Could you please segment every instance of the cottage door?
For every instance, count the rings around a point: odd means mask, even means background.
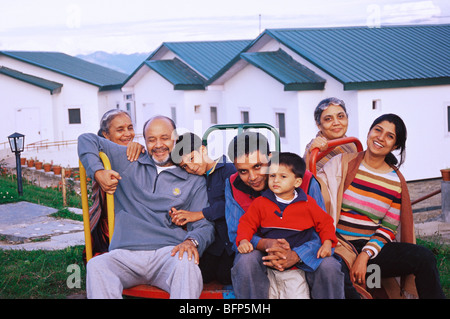
[[[41,141],[41,130],[40,115],[39,108],[35,108],[31,107],[32,108],[22,108],[17,110],[16,115],[16,125],[17,131],[25,135],[25,143],[28,144],[36,142]]]

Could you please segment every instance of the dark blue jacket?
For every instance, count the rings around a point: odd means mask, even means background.
[[[233,254],[232,244],[229,239],[227,226],[225,218],[225,182],[230,176],[236,172],[235,166],[232,163],[228,162],[225,154],[218,163],[212,174],[208,175],[206,179],[207,193],[209,206],[202,210],[206,220],[214,222],[215,226],[215,241],[207,248],[207,252],[218,257],[222,254],[225,248],[229,255]]]

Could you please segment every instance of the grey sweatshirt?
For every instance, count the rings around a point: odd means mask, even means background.
[[[128,161],[126,154],[126,147],[118,145],[94,134],[88,133],[78,136],[78,155],[89,177],[93,178],[96,171],[104,169],[98,154],[102,150],[110,160],[112,169],[120,174],[121,178],[114,194],[115,210],[115,221],[114,232],[109,249],[148,250],[158,249],[167,246],[176,246],[188,238],[195,238],[199,244],[198,250],[200,254],[214,241],[214,225],[205,219],[192,223],[188,223],[186,230],[173,224],[168,213],[171,207],[192,211],[200,211],[208,205],[205,177],[189,174],[179,167],[170,169],[157,173],[156,165],[147,153],[141,155],[137,161],[133,162]]]

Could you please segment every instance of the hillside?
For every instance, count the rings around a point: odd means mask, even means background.
[[[93,53],[85,55],[77,55],[76,57],[80,58],[89,62],[95,63],[115,70],[129,74],[133,73],[138,66],[151,54],[149,53],[120,54],[109,53],[101,51],[98,51]]]

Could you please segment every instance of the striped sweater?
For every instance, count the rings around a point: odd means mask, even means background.
[[[363,249],[371,249],[374,253],[374,257],[378,254],[385,244],[394,240],[400,221],[401,195],[401,187],[400,180],[394,170],[388,173],[380,173],[368,170],[361,162],[357,173],[351,184],[344,193],[342,203],[342,209],[337,227],[337,232],[344,236],[348,240],[354,240],[363,239],[368,241]]]

